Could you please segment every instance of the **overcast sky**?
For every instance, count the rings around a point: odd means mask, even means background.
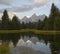
[[[5,9],[7,9],[9,13],[10,17],[14,15],[15,14],[20,18],[24,16],[28,16],[28,17],[35,13],[38,15],[44,15],[42,14],[49,15],[51,7],[52,2],[53,3],[59,8],[60,8],[60,0],[0,0],[0,16],[4,10]]]

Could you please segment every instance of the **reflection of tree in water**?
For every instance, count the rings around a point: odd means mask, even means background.
[[[48,42],[50,42],[50,46],[52,54],[58,54],[60,50],[60,35],[38,35],[39,40],[40,39],[43,39],[47,45]]]
[[[52,54],[58,54],[60,50],[60,39],[59,35],[55,35],[57,36],[54,36],[54,40],[52,41],[50,46],[51,48]]]
[[[37,34],[33,35],[31,34],[29,35],[28,34],[26,35],[25,36],[30,36],[30,38],[33,36],[35,36],[39,38],[39,40],[43,39],[47,45],[48,42],[50,42],[50,46],[52,54],[58,54],[60,50],[60,36],[58,35],[53,35],[55,36],[51,35],[35,35]],[[15,46],[20,38],[20,36],[24,37],[24,35],[21,34],[21,35],[17,33],[18,34],[0,34],[0,39],[4,41],[9,40],[9,41],[12,40],[14,44]]]
[[[20,34],[16,33],[18,34],[0,34],[0,40],[4,41],[2,42],[9,41],[11,40],[14,44],[15,46],[16,44],[17,43],[19,38],[20,38]]]

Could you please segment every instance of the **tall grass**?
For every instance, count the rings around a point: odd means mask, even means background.
[[[1,45],[0,46],[0,54],[9,54],[9,48],[8,44],[4,43]]]

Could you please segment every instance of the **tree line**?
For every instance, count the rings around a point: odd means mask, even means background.
[[[32,22],[26,23],[22,22],[22,24],[19,19],[15,14],[12,19],[12,20],[9,18],[7,10],[4,10],[3,15],[1,18],[3,20],[0,20],[0,30],[14,30],[27,29],[32,29],[45,30],[60,30],[60,11],[54,4],[54,2],[51,7],[51,10],[48,18],[46,15],[45,18],[43,21],[39,20],[37,21],[39,22]]]

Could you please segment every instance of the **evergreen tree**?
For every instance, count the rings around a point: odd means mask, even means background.
[[[1,21],[0,19],[0,31],[2,29],[1,26],[2,19]]]
[[[48,27],[49,23],[48,25],[48,19],[46,15],[45,18],[43,21],[43,30],[48,30],[49,26]]]
[[[33,23],[31,22],[30,21],[28,25],[30,26],[27,28],[32,29],[33,27]]]
[[[56,28],[56,23],[55,25],[57,16],[59,16],[59,10],[54,4],[54,2],[52,5],[50,14],[49,19],[49,29],[51,30],[55,30]]]
[[[13,29],[20,29],[20,21],[17,16],[14,15],[12,19],[12,23],[13,27],[12,25]]]
[[[8,15],[7,10],[4,10],[2,18],[2,26],[1,24],[2,28],[3,29],[7,29],[7,30],[12,28],[10,28],[11,22]]]
[[[42,30],[42,21],[40,19],[37,23],[37,28],[38,30]]]
[[[22,21],[21,28],[21,29],[25,29],[26,28],[26,24],[23,22]]]

